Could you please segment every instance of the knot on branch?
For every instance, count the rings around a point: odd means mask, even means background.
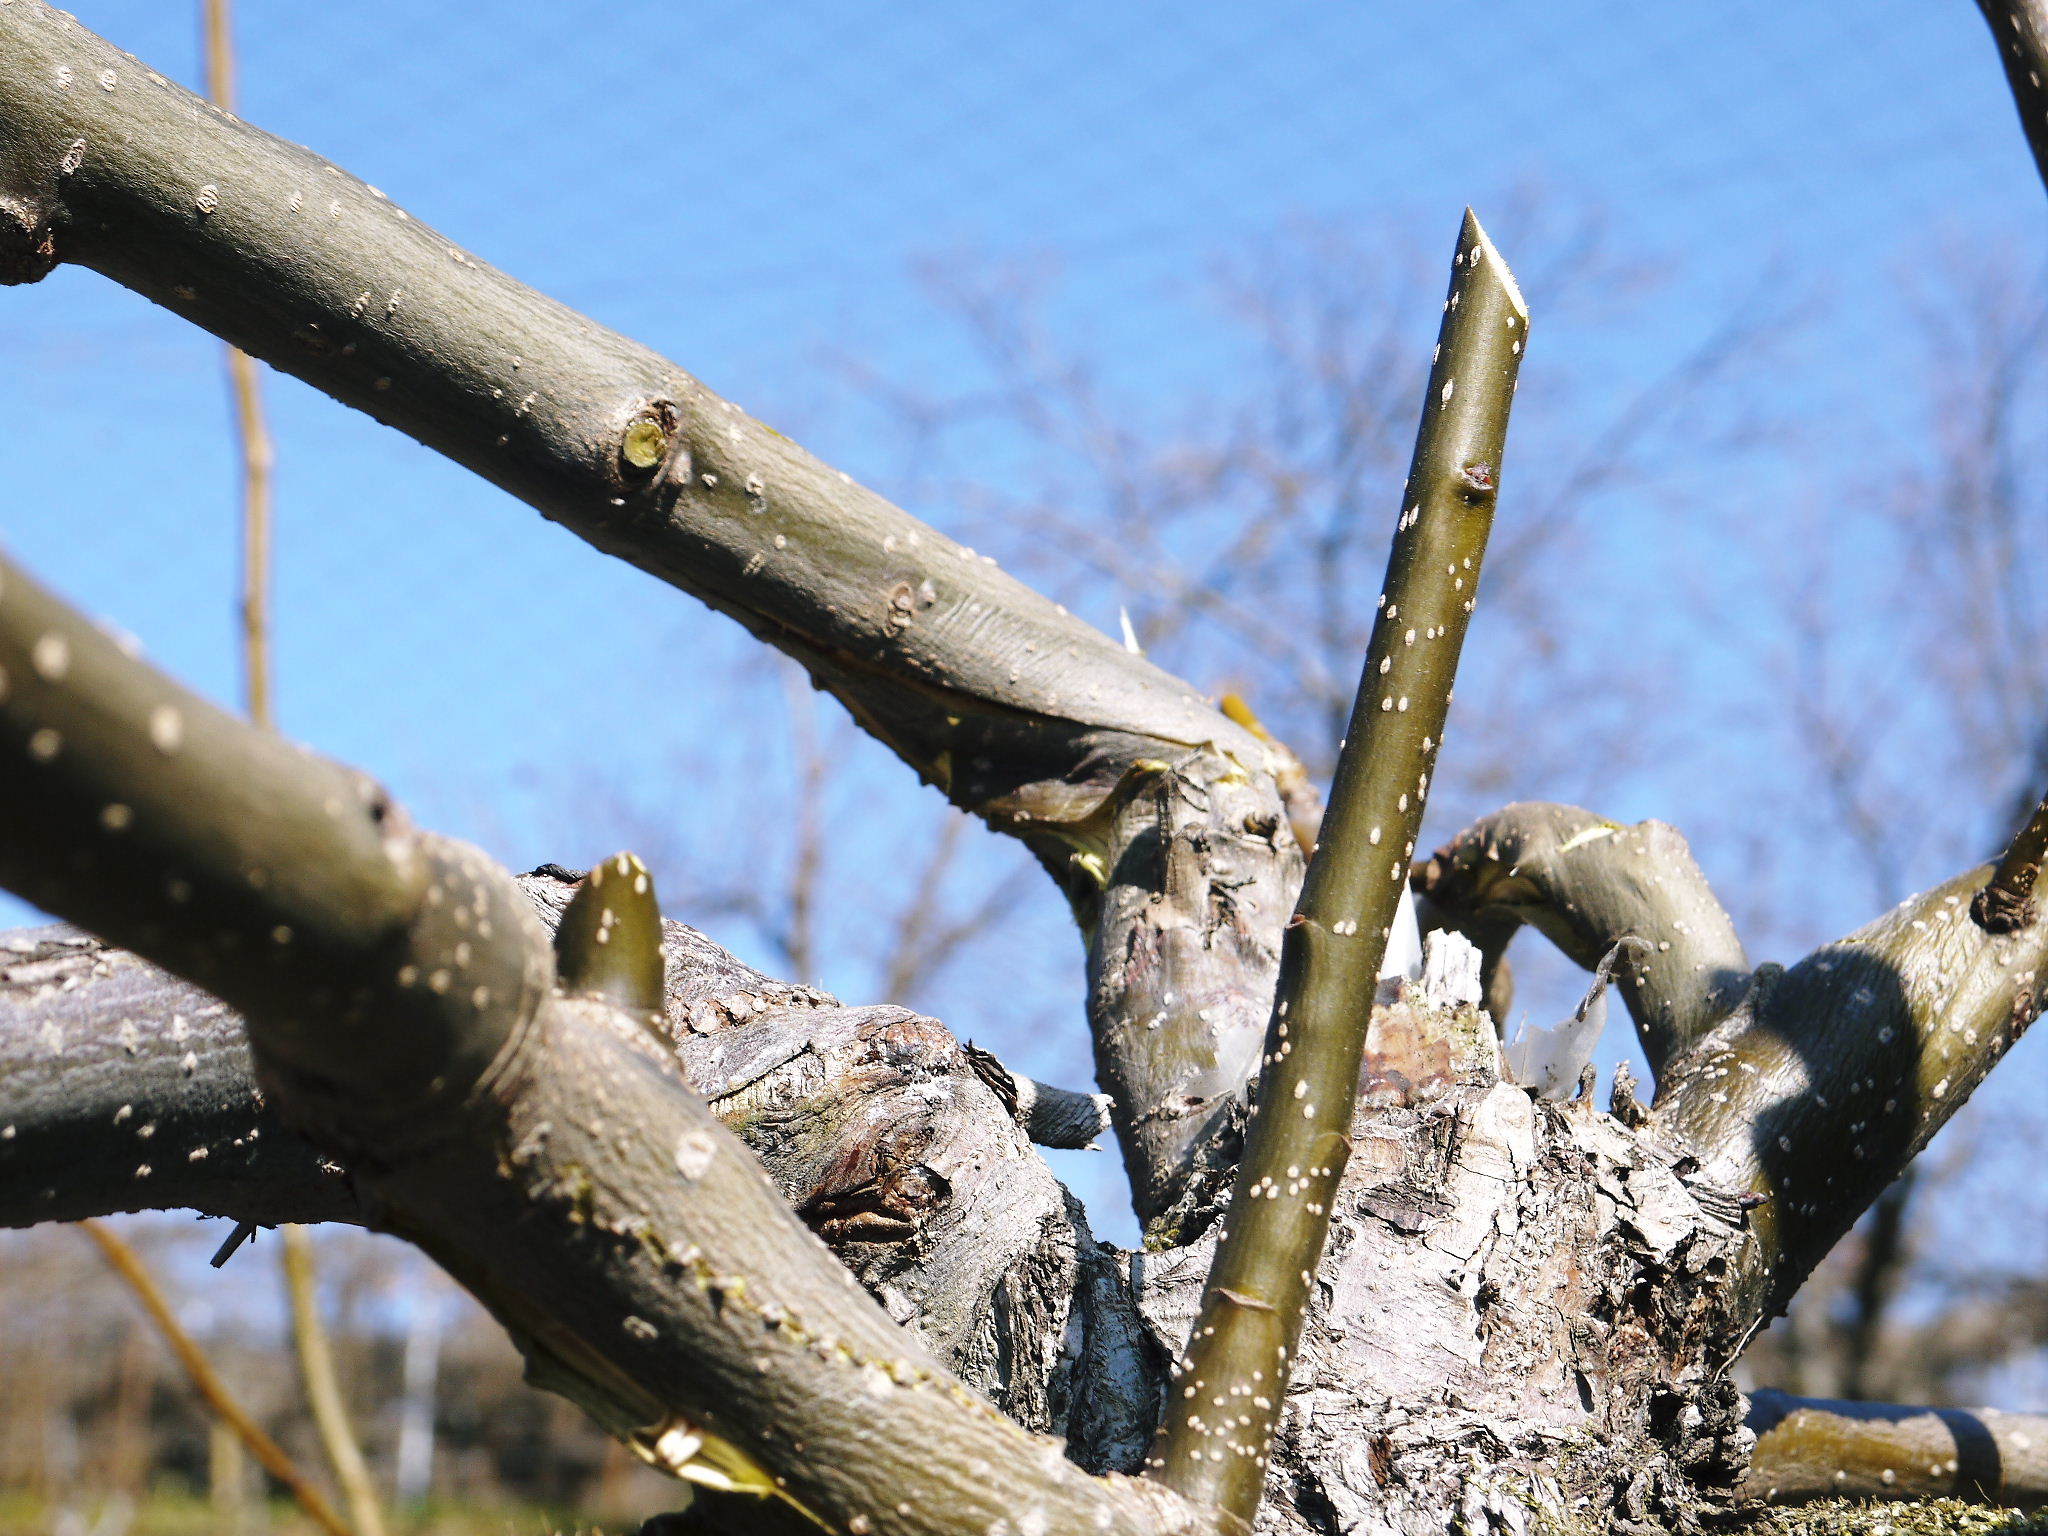
[[[49,273],[57,263],[54,227],[46,208],[40,204],[12,196],[0,195],[0,285],[22,285],[39,281]]]
[[[1996,935],[2012,933],[2031,924],[2037,915],[2037,909],[2031,894],[1994,882],[1979,890],[1972,899],[1970,909],[1972,919],[1984,931]]]
[[[639,402],[628,412],[626,421],[618,431],[614,476],[622,487],[629,487],[650,479],[669,462],[677,446],[680,414],[676,406],[665,398]]]

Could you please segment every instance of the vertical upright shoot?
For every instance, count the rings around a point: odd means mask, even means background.
[[[240,606],[246,710],[259,727],[274,728],[269,616],[270,612],[273,442],[268,430],[256,360],[229,344],[225,354],[241,461],[242,560]],[[380,1505],[343,1398],[328,1335],[318,1311],[315,1256],[310,1232],[298,1224],[284,1225],[282,1259],[295,1346],[308,1401],[329,1465],[347,1498],[356,1536],[385,1536]],[[210,100],[227,112],[235,109],[235,57],[230,0],[202,0],[206,84]],[[219,1264],[254,1231],[242,1223],[221,1250]]]
[[[1286,939],[1251,1126],[1202,1306],[1185,1356],[1177,1366],[1149,1475],[1250,1522],[1263,1490],[1268,1451],[1349,1148],[1348,1136],[1377,976],[1407,878],[1492,520],[1499,467],[1529,317],[1512,275],[1467,209],[1370,648],[1315,852]]]

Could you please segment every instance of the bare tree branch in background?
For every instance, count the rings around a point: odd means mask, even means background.
[[[85,1222],[83,1230],[140,1300],[166,1344],[178,1358],[192,1382],[218,1417],[268,1472],[284,1486],[319,1528],[333,1536],[358,1536],[284,1452],[262,1429],[225,1385],[204,1352],[179,1323],[163,1293],[135,1250],[111,1230],[96,1222]]]
[[[240,607],[245,706],[250,719],[263,729],[274,728],[270,622],[271,609],[274,442],[267,426],[256,360],[231,345],[225,349],[240,457],[243,565]],[[318,1311],[316,1265],[310,1234],[290,1223],[282,1232],[281,1255],[301,1375],[330,1469],[346,1497],[357,1536],[385,1536],[380,1504],[368,1475],[360,1444],[337,1382],[331,1345]],[[231,113],[235,108],[236,61],[229,0],[202,0],[207,90],[212,104]],[[229,1254],[253,1229],[243,1226],[221,1251]]]
[[[2027,817],[2048,774],[2048,674],[2037,602],[2048,519],[2040,409],[2048,400],[2048,306],[2038,281],[2015,278],[2015,256],[1939,247],[1914,265],[1911,315],[1923,361],[1925,429],[1875,443],[1855,484],[1859,535],[1853,547],[1826,531],[1839,514],[1839,491],[1819,488],[1800,525],[1759,563],[1775,626],[1757,666],[1798,679],[1783,695],[1789,719],[1786,763],[1799,777],[1812,849],[1800,857],[1869,906],[1896,903],[1951,847],[1993,848]],[[1876,1218],[1827,1262],[1784,1326],[1761,1340],[1751,1363],[1760,1380],[1795,1382],[1804,1396],[1967,1402],[1985,1371],[2032,1348],[2028,1325],[2004,1334],[1972,1325],[1987,1293],[2025,1293],[1996,1272],[2014,1262],[1979,1245],[1974,1277],[1963,1260],[1973,1208],[1994,1201],[2003,1218],[2031,1199],[2031,1180],[1991,1172],[1994,1164],[2029,1159],[2048,1133],[2029,1096],[2000,1095],[1972,1156],[1945,1157],[1887,1193]],[[1810,879],[1802,871],[1779,893],[1760,881],[1748,892],[1752,927],[1810,944]],[[1974,1360],[1955,1349],[1967,1337],[1988,1351]],[[1917,1297],[1916,1316],[1900,1317],[1896,1302]]]
[[[956,257],[930,268],[933,292],[954,313],[987,381],[982,389],[947,399],[848,365],[905,441],[904,494],[959,510],[973,536],[1077,609],[1110,621],[1122,605],[1147,653],[1171,655],[1184,672],[1244,691],[1262,720],[1321,778],[1328,773],[1351,701],[1351,668],[1368,635],[1348,596],[1378,575],[1369,511],[1406,469],[1409,403],[1423,382],[1405,317],[1433,306],[1433,255],[1305,224],[1224,264],[1215,284],[1241,360],[1237,393],[1157,404],[1116,388],[1109,369],[1061,339],[1044,316],[1052,280],[1041,271]],[[1657,482],[1664,437],[1682,424],[1691,443],[1737,444],[1748,431],[1707,404],[1733,357],[1753,351],[1786,321],[1776,290],[1761,282],[1683,358],[1615,405],[1595,432],[1578,422],[1551,447],[1542,426],[1577,403],[1537,397],[1517,516],[1489,562],[1491,601],[1508,624],[1479,643],[1464,693],[1475,724],[1469,750],[1446,767],[1447,808],[1468,817],[1509,787],[1546,781],[1571,794],[1598,795],[1649,746],[1631,699],[1637,675],[1575,644],[1557,620],[1583,521],[1598,497]],[[1594,220],[1563,215],[1533,195],[1502,219],[1537,308],[1624,304],[1655,285],[1647,272],[1606,255]],[[1000,477],[988,475],[977,450],[996,424],[1036,446]],[[1575,729],[1558,733],[1544,723],[1568,711]]]

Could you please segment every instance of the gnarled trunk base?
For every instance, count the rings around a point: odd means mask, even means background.
[[[1588,1530],[1681,1530],[1733,1495],[1750,1446],[1738,1393],[1711,1371],[1727,1350],[1715,1286],[1740,1235],[1635,1133],[1586,1104],[1537,1101],[1516,1085],[1460,1082],[1427,1104],[1367,1107],[1356,1125],[1352,1170],[1342,1193],[1275,1452],[1261,1532],[1521,1533],[1534,1524]],[[1181,1337],[1198,1301],[1213,1239],[1139,1261],[1141,1307],[1162,1340]]]

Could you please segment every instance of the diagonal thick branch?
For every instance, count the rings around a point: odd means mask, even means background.
[[[1957,1109],[2040,1011],[2048,991],[2048,930],[2029,898],[2043,847],[2041,812],[2019,831],[2005,860],[1955,877],[1791,967],[1750,967],[1729,921],[1677,832],[1654,821],[1625,828],[1569,806],[1513,805],[1464,831],[1416,874],[1416,889],[1434,903],[1438,924],[1472,931],[1497,955],[1519,922],[1537,927],[1588,969],[1625,936],[1650,941],[1623,960],[1622,984],[1659,1080],[1650,1128],[1693,1181],[1746,1215],[1750,1233],[1727,1303],[1745,1322],[1729,1336],[1738,1343],[1783,1307],[1809,1272]]]
[[[1991,30],[2023,130],[2044,183],[2048,183],[2048,82],[2048,26],[2048,4],[2041,0],[1978,0],[1978,6]]]
[[[255,130],[164,79],[40,0],[0,9],[0,280],[34,281],[60,260],[89,266],[473,469],[595,545],[709,602],[801,661],[866,727],[955,802],[1028,843],[1067,893],[1089,943],[1090,1009],[1097,1059],[1142,1215],[1162,1212],[1182,1188],[1194,1150],[1224,1121],[1254,1070],[1278,959],[1276,939],[1302,871],[1267,747],[1175,679],[757,422],[674,365],[493,270],[319,157]]]
[[[1147,1484],[1089,1477],[975,1396],[871,1302],[681,1077],[640,1020],[600,999],[561,992],[546,935],[516,883],[471,849],[414,829],[373,784],[222,713],[132,657],[3,559],[0,563],[0,882],[185,974],[244,1012],[260,1083],[318,1147],[347,1159],[387,1227],[425,1249],[487,1305],[520,1343],[538,1381],[571,1397],[658,1466],[714,1485],[772,1491],[833,1524],[902,1533],[973,1533],[1028,1511],[1048,1528],[1154,1533],[1219,1529],[1215,1517]]]
[[[1761,967],[1741,1004],[1661,1080],[1652,1119],[1676,1154],[1696,1160],[1700,1179],[1749,1202],[1752,1234],[1733,1293],[1755,1326],[1782,1309],[1812,1268],[1961,1106],[2048,1002],[2048,924],[2038,920],[1992,932],[1972,912],[1995,870],[1988,865],[1957,875],[1787,969]]]

